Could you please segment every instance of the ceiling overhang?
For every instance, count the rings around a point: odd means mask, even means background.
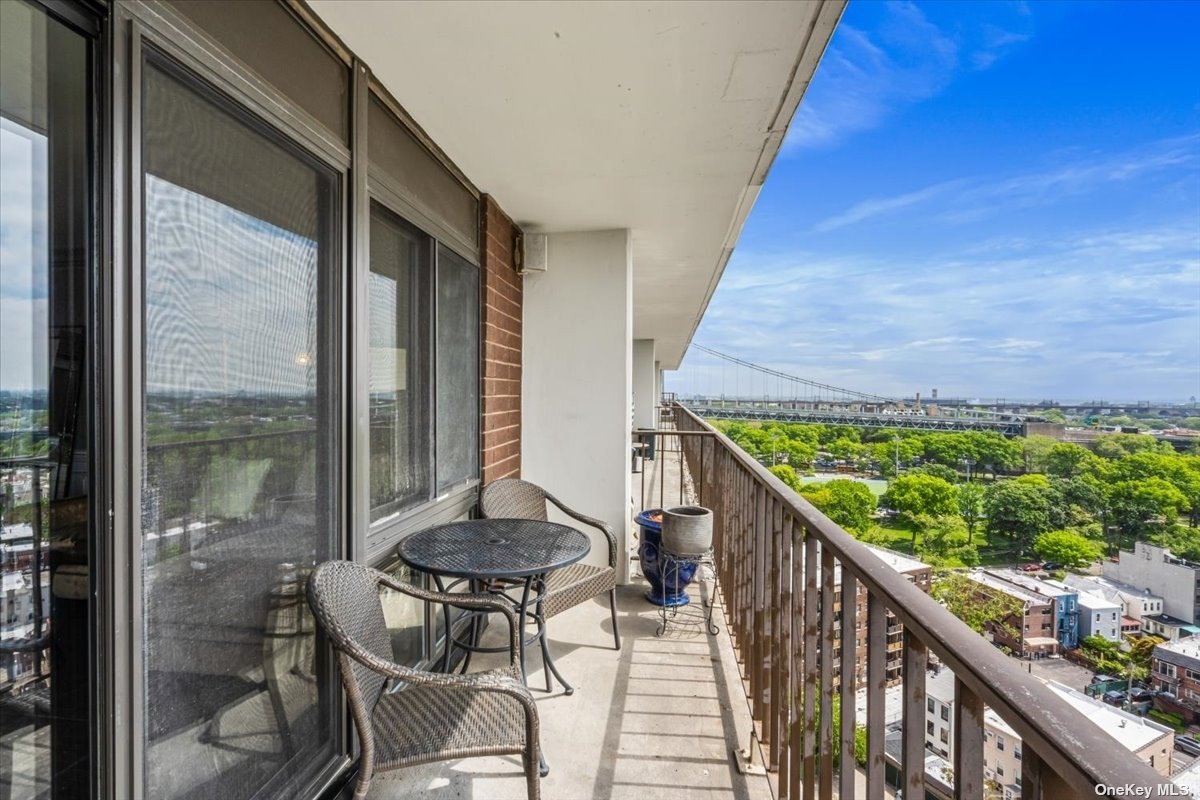
[[[480,190],[492,195],[527,232],[629,229],[633,248],[634,338],[656,340],[656,355],[664,369],[677,367],[714,291],[747,216],[844,7],[844,0],[798,0],[794,2],[415,2],[310,0],[311,8],[341,37],[432,139]]]

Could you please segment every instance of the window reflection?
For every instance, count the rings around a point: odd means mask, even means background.
[[[377,204],[372,205],[370,232],[370,270],[368,286],[369,314],[370,491],[372,523],[429,497],[428,355],[427,304],[420,302],[422,288],[428,280],[428,238],[415,231]]]
[[[0,3],[0,580],[0,798],[72,798],[86,795],[90,772],[89,562],[89,425],[88,295],[92,262],[89,235],[91,215],[87,113],[89,85],[87,40],[23,1]]]
[[[155,64],[147,68],[143,137],[145,238],[143,553],[147,797],[249,798],[261,791],[289,797],[332,756],[332,682],[303,593],[304,582],[313,565],[336,555],[332,387],[331,290],[334,265],[335,178],[265,137]]]

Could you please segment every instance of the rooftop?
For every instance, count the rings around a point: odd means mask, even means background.
[[[1161,596],[1153,594],[1149,588],[1141,588],[1120,582],[1107,577],[1097,576],[1086,576],[1070,574],[1066,577],[1066,584],[1077,589],[1086,589],[1104,594],[1111,597],[1126,595],[1130,598],[1144,598],[1162,600]]]
[[[1029,605],[1044,605],[1050,602],[1050,598],[1017,585],[986,570],[972,569],[967,574],[970,579],[984,586],[1007,594]]]
[[[1200,759],[1197,759],[1180,772],[1174,775],[1171,779],[1173,783],[1188,790],[1193,798],[1200,797]]]
[[[1049,688],[1106,733],[1114,738],[1130,751],[1137,751],[1172,731],[1167,727],[1105,703],[1057,682],[1038,678]],[[1007,736],[1017,736],[1016,731],[989,708],[985,710],[985,724]]]
[[[1153,656],[1171,663],[1195,666],[1196,661],[1200,661],[1200,637],[1193,636],[1156,645],[1153,652]]]
[[[1120,609],[1123,607],[1121,603],[1115,600],[1108,599],[1102,593],[1081,590],[1078,594],[1078,605],[1089,610],[1110,609]]]
[[[1192,624],[1186,620],[1163,613],[1159,614],[1149,614],[1143,615],[1143,620],[1150,620],[1165,626],[1183,628],[1192,627]]]
[[[1068,594],[1073,594],[1075,590],[1060,582],[1036,578],[1016,570],[1004,568],[985,570],[990,574],[1001,580],[1014,584],[1045,598],[1055,598]]]
[[[955,677],[953,672],[946,668],[927,671],[926,682],[926,694],[931,697],[944,703],[953,704],[955,696]]]
[[[1136,751],[1172,732],[1165,726],[1108,704],[1054,681],[1045,681],[1047,686],[1095,724],[1131,751]]]
[[[906,574],[925,569],[930,569],[929,565],[915,558],[887,549],[867,544],[868,549],[890,567],[900,573]]]

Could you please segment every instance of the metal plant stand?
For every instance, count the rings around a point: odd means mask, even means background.
[[[711,635],[718,635],[719,629],[713,621],[713,615],[716,599],[716,567],[713,549],[709,548],[704,554],[683,556],[673,554],[664,550],[660,550],[660,561],[662,572],[662,602],[659,606],[660,622],[655,635],[661,637],[666,633],[669,623],[679,615],[681,609],[687,609],[688,605],[667,605],[667,587],[677,584],[679,571],[686,566],[698,572],[706,567],[710,576],[708,598],[707,603],[701,596],[702,616],[707,632]]]

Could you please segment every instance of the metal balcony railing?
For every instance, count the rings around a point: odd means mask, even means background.
[[[835,627],[842,641],[854,641],[858,612],[854,598],[860,584],[867,592],[866,798],[882,800],[885,795],[885,704],[889,611],[903,627],[902,785],[905,798],[925,797],[925,679],[931,652],[955,674],[953,773],[955,797],[984,798],[984,705],[1004,719],[1023,738],[1021,796],[1029,800],[1095,797],[1098,787],[1157,786],[1165,779],[900,574],[896,572],[725,437],[682,406],[674,406],[676,441],[690,473],[697,502],[714,510],[714,542],[721,594],[760,741],[777,781],[777,797],[793,800],[834,797],[834,748],[843,766],[853,764],[856,724],[854,681],[841,682],[839,729],[833,730]],[[847,767],[838,771],[838,796],[855,797],[859,771]],[[839,652],[841,674],[854,674],[857,648],[845,647]],[[834,626],[835,591],[840,592],[842,613]],[[835,566],[840,564],[841,583],[835,588]]]

